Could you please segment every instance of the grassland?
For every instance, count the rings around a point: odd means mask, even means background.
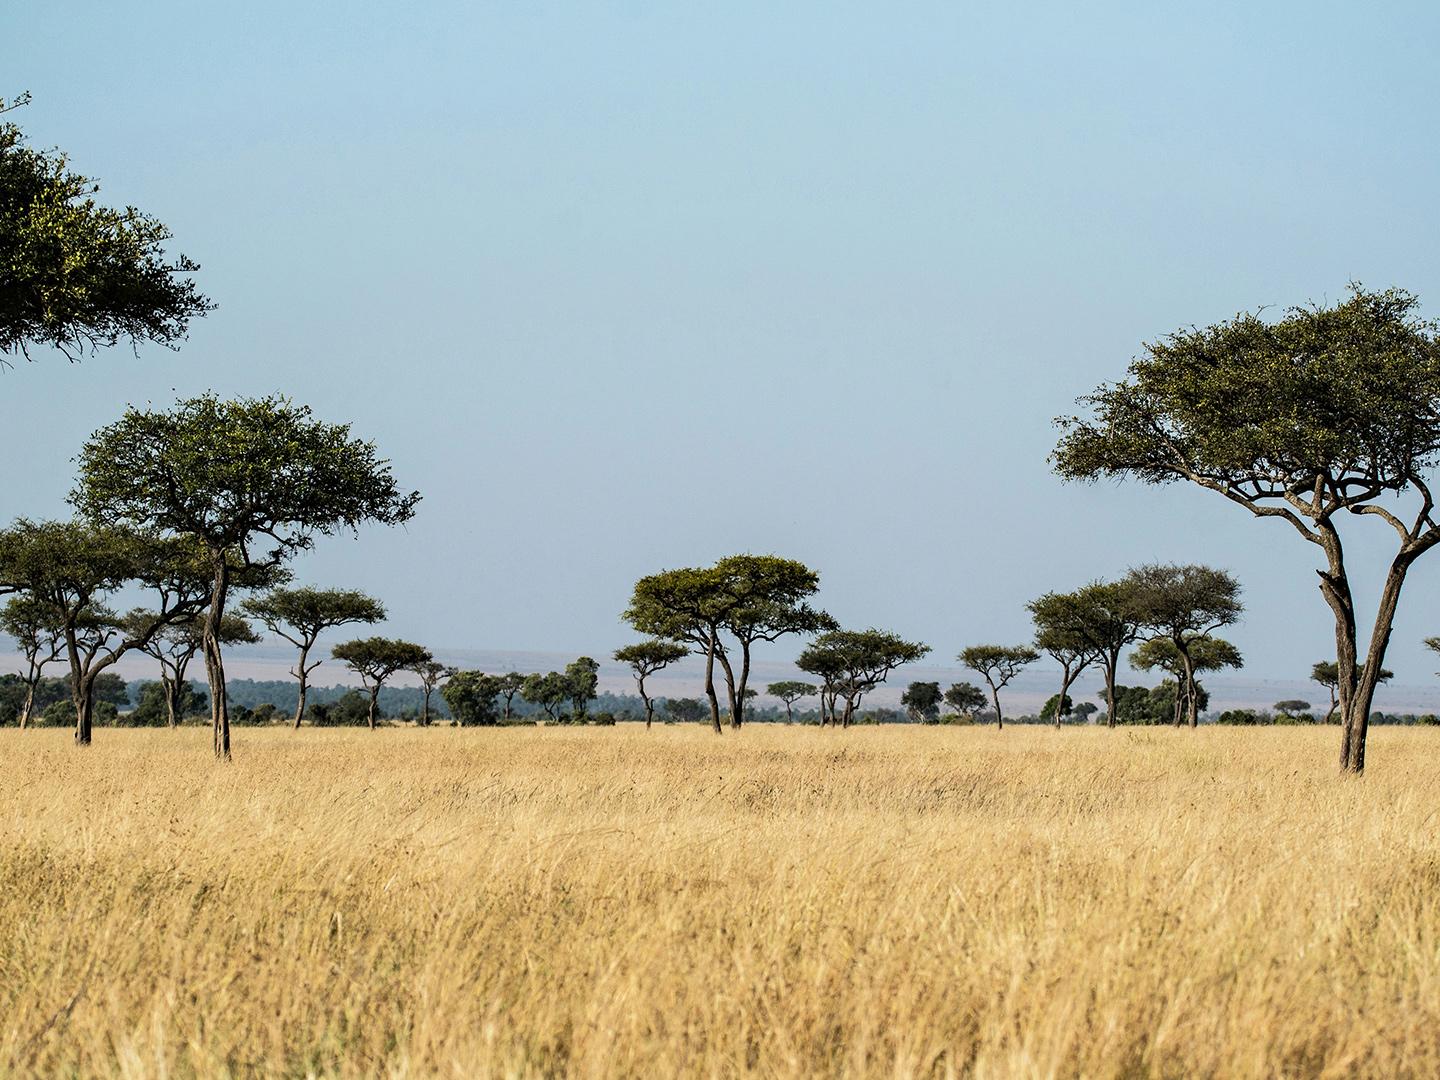
[[[667,1076],[1215,1076],[1440,1075],[1440,735],[1387,729],[1374,733],[1370,774],[1357,783],[1336,776],[1334,729],[1150,731],[877,728],[840,732],[764,726],[716,739],[703,729],[241,731],[232,766],[208,758],[208,731],[100,731],[90,751],[75,750],[63,731],[0,732],[0,1073],[112,1075]]]

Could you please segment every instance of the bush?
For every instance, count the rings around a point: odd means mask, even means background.
[[[595,725],[600,726],[614,726],[617,721],[616,717],[612,712],[606,711],[597,712],[590,715],[590,722]]]

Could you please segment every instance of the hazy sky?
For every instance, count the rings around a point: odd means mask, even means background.
[[[1337,297],[1350,279],[1413,289],[1440,315],[1440,153],[1435,132],[1440,14],[1432,4],[520,4],[66,3],[9,3],[0,15],[0,94],[34,93],[16,119],[38,144],[62,146],[114,203],[135,203],[169,223],[218,307],[180,352],[116,350],[74,367],[51,359],[0,375],[8,410],[3,516],[60,514],[82,439],[130,403],[165,405],[179,395],[287,393],[374,440],[425,502],[409,528],[325,541],[299,567],[309,581],[371,589],[391,607],[390,631],[440,646],[604,653],[630,637],[617,618],[638,575],[745,550],[799,557],[823,572],[823,603],[846,624],[883,626],[932,643],[942,658],[971,642],[1028,638],[1025,600],[1151,559],[1212,562],[1240,575],[1251,611],[1233,634],[1257,676],[1299,677],[1334,647],[1308,544],[1202,491],[1063,486],[1047,469],[1053,418],[1099,381],[1119,376],[1144,339],[1250,308]],[[1440,554],[1412,572],[1390,659],[1402,682],[1432,678],[1419,638],[1440,632]],[[1357,561],[1392,543],[1370,520],[1349,549]]]

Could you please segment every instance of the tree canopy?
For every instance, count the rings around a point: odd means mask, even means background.
[[[429,650],[415,643],[378,636],[341,643],[332,649],[332,656],[348,665],[361,679],[369,693],[368,725],[373,731],[377,725],[377,704],[379,692],[384,683],[397,672],[415,667],[433,658]]]
[[[190,321],[214,307],[187,276],[200,266],[183,255],[169,255],[164,248],[172,233],[159,220],[133,207],[112,210],[95,200],[100,187],[93,179],[72,171],[65,153],[33,149],[16,123],[0,121],[0,356],[29,355],[32,347],[54,347],[71,359],[124,340],[135,346],[145,341],[173,347],[186,336]]]
[[[919,642],[910,642],[892,633],[871,628],[863,631],[834,630],[821,634],[801,654],[795,663],[798,668],[825,679],[828,687],[846,701],[839,723],[842,728],[850,726],[862,696],[883,683],[890,673],[901,665],[919,660],[930,652],[929,646]],[[830,723],[836,722],[832,714]]]
[[[647,692],[645,682],[648,677],[689,654],[689,649],[679,642],[652,638],[617,649],[613,655],[615,660],[629,665],[644,705],[647,729],[653,725],[654,702]]]
[[[999,701],[999,693],[1024,667],[1038,659],[1039,653],[1030,646],[977,645],[965,648],[956,658],[963,664],[980,674],[990,687],[992,700],[996,715],[997,729],[1003,729],[1003,717]]]
[[[1428,476],[1440,460],[1440,343],[1434,323],[1419,317],[1416,297],[1399,289],[1369,291],[1356,284],[1341,302],[1290,309],[1273,322],[1247,312],[1211,327],[1182,329],[1144,347],[1122,382],[1103,385],[1080,401],[1091,415],[1059,418],[1063,433],[1051,460],[1062,477],[1079,480],[1129,476],[1154,485],[1184,480],[1219,494],[1257,516],[1283,521],[1324,553],[1320,588],[1336,622],[1338,697],[1343,726],[1340,762],[1345,771],[1362,772],[1370,707],[1406,572],[1415,560],[1440,541]],[[1358,658],[1355,607],[1339,532],[1340,517],[1368,516],[1391,527],[1397,537],[1363,663]],[[1397,498],[1413,494],[1408,510]]]

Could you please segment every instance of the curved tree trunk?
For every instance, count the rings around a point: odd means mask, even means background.
[[[36,682],[27,683],[25,696],[19,716],[19,729],[23,731],[27,728],[33,710]]]
[[[998,690],[993,683],[987,678],[992,690],[992,701],[995,709],[997,724],[997,730],[1003,730],[1003,717],[1000,706],[998,695]]]
[[[1057,730],[1061,729],[1063,710],[1069,687],[1076,676],[1072,674],[1069,665],[1062,665],[1062,680],[1060,692],[1057,700],[1055,714],[1055,726]]]
[[[230,731],[224,669],[219,636],[228,591],[229,567],[226,555],[223,551],[216,555],[216,569],[213,587],[202,636],[202,645],[211,697],[213,751],[217,759],[227,761],[231,759]]]
[[[1350,664],[1352,689],[1347,699],[1342,693],[1342,741],[1340,763],[1341,771],[1358,775],[1364,771],[1366,742],[1370,709],[1392,630],[1394,617],[1410,561],[1403,553],[1393,561],[1383,588],[1364,664],[1355,672],[1353,637]]]
[[[307,701],[308,685],[308,673],[306,664],[308,656],[309,644],[300,647],[299,662],[295,671],[298,682],[298,693],[296,710],[293,721],[293,729],[298,730],[301,725]]]
[[[708,643],[706,656],[705,689],[711,708],[712,726],[715,733],[720,734],[724,732],[721,722],[718,699],[714,684],[714,666],[716,655],[716,640],[712,634]]]
[[[371,731],[377,730],[378,695],[381,684],[377,682],[370,690],[368,710],[368,726]]]

